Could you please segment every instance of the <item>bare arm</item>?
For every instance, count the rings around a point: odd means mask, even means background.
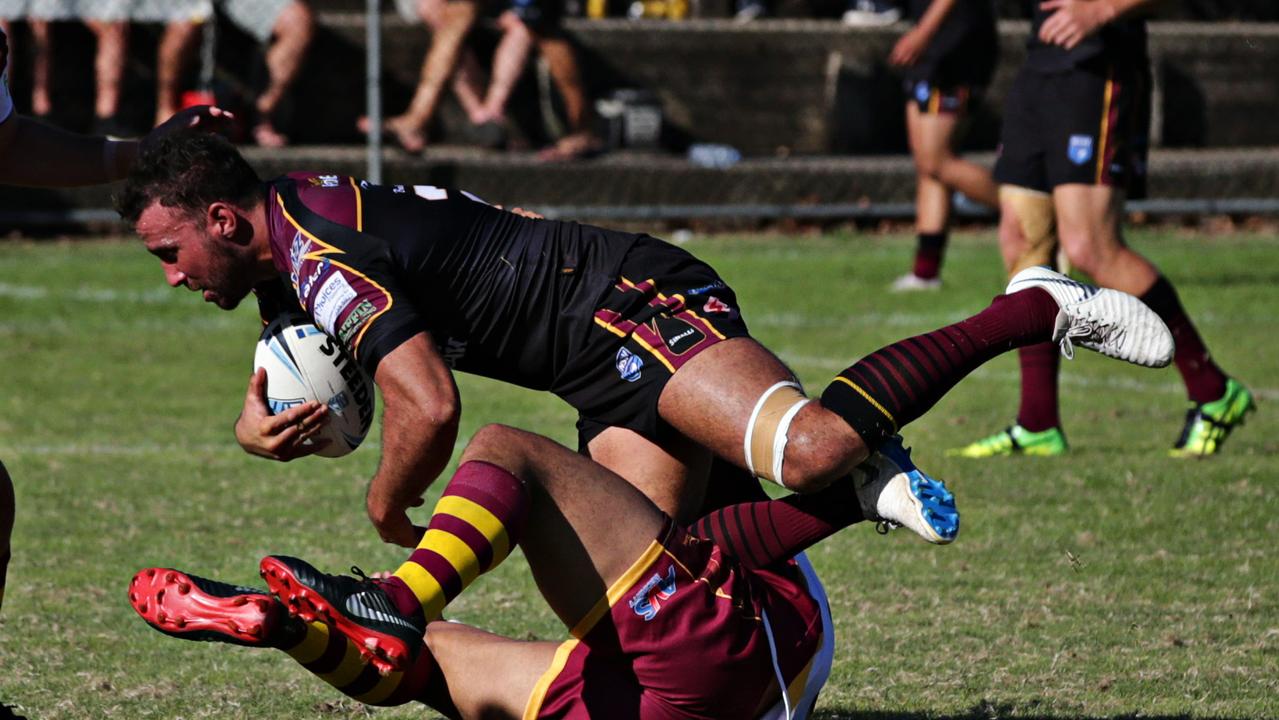
[[[156,128],[144,140],[111,140],[103,137],[80,135],[15,114],[0,126],[0,183],[41,187],[64,187],[99,184],[124,178],[143,146],[151,139],[179,129],[194,128],[220,132],[232,116],[219,108],[200,106],[183,110]]]
[[[1141,10],[1152,8],[1159,0],[1048,0],[1040,5],[1041,9],[1055,12],[1040,26],[1039,39],[1045,43],[1071,49],[1106,25]]]
[[[421,504],[422,494],[448,463],[456,441],[460,411],[459,398],[451,373],[426,333],[419,333],[385,356],[378,365],[374,379],[382,394],[384,403],[381,462],[368,490],[367,508],[370,519],[384,541],[408,547],[417,546],[421,532],[408,520],[407,509]]]

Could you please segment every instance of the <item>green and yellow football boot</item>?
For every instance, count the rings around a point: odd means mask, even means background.
[[[1170,452],[1173,457],[1186,458],[1200,458],[1215,455],[1234,428],[1243,424],[1248,413],[1256,410],[1256,403],[1250,391],[1231,377],[1227,382],[1225,394],[1218,400],[1194,406],[1188,411],[1182,433]]]
[[[1051,428],[1043,431],[1033,432],[1015,424],[999,432],[963,447],[948,450],[945,455],[979,459],[1017,455],[1042,456],[1057,456],[1065,453],[1068,447],[1064,434],[1060,428]]]

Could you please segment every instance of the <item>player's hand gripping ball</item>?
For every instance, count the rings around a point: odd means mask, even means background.
[[[360,445],[370,429],[374,408],[374,391],[368,377],[337,341],[315,326],[306,315],[287,312],[269,323],[263,331],[257,344],[254,360],[255,369],[265,367],[267,374],[267,404],[273,415],[310,401],[322,403],[329,408],[329,416],[324,428],[307,443],[329,442],[315,454],[330,457],[344,456]]]

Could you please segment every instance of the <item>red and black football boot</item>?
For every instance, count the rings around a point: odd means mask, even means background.
[[[264,590],[231,585],[187,574],[180,570],[165,568],[150,568],[138,572],[131,581],[128,595],[130,604],[141,617],[156,630],[171,636],[189,640],[221,642],[254,647],[269,647],[275,631],[288,617],[282,605]]]
[[[291,614],[309,622],[323,622],[349,639],[383,673],[406,669],[411,665],[422,647],[426,623],[421,610],[411,617],[401,612],[376,580],[367,577],[356,568],[351,568],[360,578],[325,574],[300,559],[284,556],[267,556],[260,562],[260,571],[270,590]]]

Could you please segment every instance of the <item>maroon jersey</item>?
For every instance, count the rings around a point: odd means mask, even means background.
[[[292,303],[301,307],[325,332],[341,341],[371,375],[382,358],[413,335],[428,330],[449,367],[536,389],[557,390],[557,378],[574,375],[573,361],[582,353],[596,305],[615,279],[620,263],[637,236],[588,228],[575,223],[525,218],[496,208],[465,192],[429,186],[376,186],[344,176],[296,173],[270,182],[268,217],[271,250],[282,283],[256,289],[265,317]]]

